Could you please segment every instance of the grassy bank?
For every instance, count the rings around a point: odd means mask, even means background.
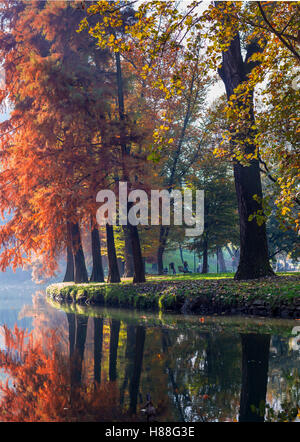
[[[125,280],[118,284],[95,283],[83,284],[63,283],[50,285],[47,289],[47,295],[54,300],[61,302],[69,302],[81,304],[94,304],[145,309],[151,309],[184,313],[210,314],[214,313],[221,314],[240,314],[294,318],[300,318],[300,273],[288,274],[284,273],[275,278],[266,278],[249,281],[233,281],[233,274],[211,274],[204,276],[197,274],[170,276],[150,276],[145,284],[132,284],[129,280]]]

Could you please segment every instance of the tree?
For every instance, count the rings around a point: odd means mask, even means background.
[[[109,269],[108,276],[108,282],[113,283],[119,283],[120,281],[120,275],[118,265],[116,252],[114,239],[114,235],[113,226],[106,224],[106,239],[107,247],[108,265]]]
[[[250,164],[246,166],[236,159],[234,165],[234,173],[240,220],[240,257],[239,266],[235,278],[238,279],[250,279],[273,274],[269,261],[265,222],[258,223],[255,219],[249,220],[252,215],[257,212],[262,212],[262,191],[258,158],[250,159]],[[247,76],[251,73],[251,66],[248,62],[252,55],[259,50],[256,44],[249,45],[245,60],[242,59],[239,35],[236,34],[230,44],[229,48],[222,53],[223,60],[222,66],[219,70],[220,75],[225,85],[228,101],[232,97],[240,84],[247,80]],[[246,155],[255,155],[257,148],[254,142],[254,133],[251,135],[251,127],[255,125],[253,106],[253,97],[251,92],[251,96],[247,97],[247,105],[249,106],[248,121],[244,120],[247,140],[244,146],[244,151]],[[234,128],[233,132],[238,132]],[[256,200],[252,197],[256,195]],[[232,141],[234,146],[235,140]]]
[[[120,141],[119,144],[121,152],[121,180],[127,183],[131,187],[128,159],[130,159],[130,147],[126,141],[127,137],[128,129],[126,120],[128,117],[125,112],[123,70],[119,51],[114,51],[114,55],[116,74],[118,111],[119,117],[119,137]],[[110,46],[105,44],[106,40],[112,41],[118,38],[118,34],[124,34],[127,20],[134,20],[130,8],[126,9],[120,18],[118,25],[113,29],[107,26],[107,19],[106,15],[110,11],[105,8],[101,11],[101,3],[90,6],[89,11],[93,14],[100,12],[102,13],[101,18],[105,30],[104,35],[99,32],[99,23],[95,24],[89,25],[86,18],[84,22],[85,26],[81,25],[81,30],[85,27],[89,28],[89,33],[98,40],[98,44],[103,48],[109,48]],[[144,268],[141,251],[138,231],[136,226],[130,225],[128,230],[131,242],[134,269],[133,282],[145,282]],[[127,214],[129,211],[132,203],[128,203]]]
[[[289,255],[295,261],[299,260],[300,254],[300,242],[299,235],[290,227],[285,228],[281,225],[278,219],[275,214],[271,214],[268,219],[267,224],[267,232],[268,238],[270,259],[275,260],[277,256],[283,253]]]
[[[101,250],[101,246],[98,227],[94,224],[93,225],[93,220],[91,220],[91,236],[92,250],[93,266],[92,273],[90,279],[90,281],[97,282],[104,282],[104,275],[102,263]]]
[[[204,153],[202,161],[198,161],[194,176],[191,180],[193,184],[193,188],[199,188],[203,189],[205,194],[204,209],[204,231],[201,236],[194,238],[193,243],[189,245],[191,250],[196,250],[198,255],[202,254],[203,260],[202,273],[208,273],[208,254],[212,252],[220,254],[220,249],[231,243],[238,244],[239,236],[237,206],[233,178],[229,165],[222,161],[215,160],[211,151]]]
[[[3,37],[1,49],[7,74],[11,81],[7,82],[4,98],[9,95],[13,108],[9,119],[2,124],[1,150],[3,161],[1,196],[2,210],[11,210],[14,216],[2,229],[1,242],[4,247],[2,255],[2,268],[11,264],[19,266],[34,253],[44,257],[44,267],[53,272],[56,267],[56,261],[66,246],[73,249],[76,282],[88,282],[81,242],[80,228],[84,219],[89,220],[91,213],[95,211],[95,189],[106,180],[107,173],[103,166],[113,160],[108,139],[114,136],[114,131],[105,131],[110,103],[109,81],[103,94],[102,83],[106,75],[100,68],[107,63],[107,55],[80,34],[75,32],[84,13],[77,8],[77,4],[56,4],[48,2],[31,5],[3,1]],[[17,28],[23,30],[22,39],[18,37]],[[70,45],[65,45],[65,35],[69,35]],[[11,41],[10,52],[7,46],[7,41]],[[33,164],[36,172],[32,174]]]
[[[226,87],[228,100],[227,113],[229,124],[227,135],[228,144],[227,151],[234,162],[235,177],[240,219],[241,243],[241,256],[236,278],[253,278],[273,274],[268,259],[268,254],[260,177],[260,165],[264,165],[267,176],[272,177],[268,166],[263,158],[265,153],[269,164],[275,159],[282,175],[277,178],[281,191],[277,202],[279,209],[287,212],[294,203],[298,204],[296,179],[297,159],[293,148],[292,155],[286,154],[280,160],[281,143],[277,143],[276,147],[270,152],[258,150],[264,146],[261,140],[265,135],[260,117],[257,126],[254,118],[253,97],[254,88],[262,81],[267,80],[266,94],[272,106],[268,120],[269,130],[274,132],[279,131],[278,121],[274,117],[282,108],[276,103],[283,85],[289,86],[297,74],[288,75],[288,67],[297,67],[297,18],[299,14],[298,5],[294,2],[270,4],[267,11],[272,13],[272,20],[266,19],[265,12],[260,2],[245,5],[240,2],[223,2],[211,3],[205,11],[199,11],[197,1],[190,1],[183,10],[177,9],[171,1],[161,3],[150,1],[141,3],[135,16],[139,19],[127,28],[127,33],[131,36],[129,48],[139,46],[150,55],[151,60],[155,61],[163,56],[167,46],[174,46],[174,38],[180,44],[184,41],[188,49],[185,55],[186,61],[194,60],[201,44],[201,37],[207,38],[207,64],[214,69],[218,68]],[[294,109],[286,105],[284,114],[291,127],[295,126]],[[275,68],[268,79],[268,69],[283,65],[284,77],[283,82],[275,77],[282,79]],[[241,57],[240,33],[242,33],[247,53],[244,61]],[[298,91],[288,94],[289,104],[296,99]],[[178,91],[175,86],[172,91],[166,91],[166,98]],[[113,10],[111,22],[118,16],[119,10]],[[165,88],[161,77],[157,82],[158,87]],[[161,28],[160,23],[164,20],[168,21],[168,25]],[[116,48],[120,42],[113,42]],[[286,130],[287,135],[294,131]],[[144,67],[148,71],[149,64]],[[283,29],[281,33],[275,30]],[[262,19],[266,22],[262,26]]]

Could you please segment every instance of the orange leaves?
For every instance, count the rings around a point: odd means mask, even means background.
[[[1,163],[5,169],[0,174],[0,202],[2,212],[12,211],[12,217],[0,234],[0,244],[3,250],[1,262],[2,269],[11,264],[15,267],[43,253],[45,267],[53,269],[57,258],[64,248],[66,235],[65,226],[67,219],[81,220],[90,211],[94,204],[95,188],[101,183],[108,170],[113,170],[110,146],[111,133],[108,129],[107,113],[110,109],[113,86],[112,80],[106,79],[103,91],[103,74],[99,74],[108,58],[91,46],[86,36],[75,32],[79,23],[80,14],[74,14],[75,5],[62,2],[53,4],[45,2],[42,8],[24,4],[20,11],[14,6],[7,12],[7,25],[4,32],[13,43],[9,52],[0,44],[0,52],[6,64],[8,77],[7,90],[13,109],[7,122],[0,128],[7,134],[0,138]],[[96,61],[87,64],[87,59],[93,60],[96,56]]]

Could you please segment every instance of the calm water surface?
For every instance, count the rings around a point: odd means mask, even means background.
[[[296,415],[300,397],[299,371],[300,349],[294,327],[300,326],[299,321],[258,318],[182,316],[115,309],[50,304],[46,299],[44,290],[30,284],[0,288],[0,324],[2,331],[0,338],[0,378],[3,386],[0,396],[0,420],[113,421],[143,421],[147,420],[189,422],[212,421],[300,420]],[[32,338],[22,337],[23,330],[30,332]],[[146,397],[151,398],[150,407]]]

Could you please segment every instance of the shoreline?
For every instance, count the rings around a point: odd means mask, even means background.
[[[64,283],[52,284],[45,289],[48,297],[60,303],[72,303],[79,304],[122,307],[133,309],[150,310],[186,314],[217,315],[234,315],[259,316],[296,319],[300,319],[300,275],[290,275],[247,281],[235,281],[229,278],[217,279],[157,280],[153,279],[141,284],[134,284],[127,282],[122,282],[118,284],[98,283],[88,283],[84,284]]]

